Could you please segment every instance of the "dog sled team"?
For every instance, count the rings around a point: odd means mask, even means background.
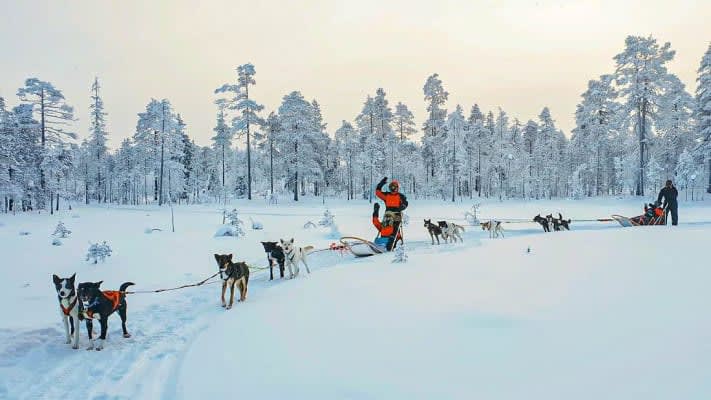
[[[126,289],[135,283],[125,282],[116,290],[101,290],[101,282],[83,282],[76,285],[76,273],[67,279],[53,275],[60,313],[65,330],[67,344],[71,344],[73,349],[79,349],[79,323],[84,320],[89,340],[89,350],[102,350],[107,336],[109,316],[117,312],[121,320],[123,338],[132,337],[127,329],[127,310]],[[403,242],[402,213],[408,206],[407,197],[400,192],[399,183],[394,179],[388,186],[389,191],[382,191],[388,178],[383,178],[376,187],[375,195],[385,203],[385,212],[380,220],[380,206],[377,202],[373,207],[372,222],[378,233],[372,243],[368,242],[377,251],[364,255],[370,255],[390,251]],[[299,276],[301,263],[306,268],[306,272],[310,274],[307,257],[314,250],[313,246],[297,247],[292,237],[289,241],[281,238],[278,242],[261,242],[269,262],[270,280],[274,279],[273,268],[278,265],[280,278],[285,278],[285,270],[288,269],[288,278]],[[219,269],[217,273],[222,281],[221,306],[230,310],[234,305],[235,287],[239,290],[238,302],[246,301],[250,274],[249,267],[245,262],[233,261],[233,254],[213,254]],[[677,222],[676,188],[669,181],[660,194],[657,202],[645,205],[645,214],[631,218],[612,216],[624,226],[651,225],[665,224],[667,211],[672,214],[673,224]],[[440,244],[440,237],[446,242],[463,242],[464,227],[453,222],[441,221],[434,223],[429,219],[424,219],[424,226],[430,235],[432,244]],[[546,216],[536,215],[532,220],[542,226],[544,232],[570,230],[571,219],[563,219],[562,213],[558,213],[558,219],[551,214]],[[503,221],[490,220],[480,223],[481,229],[489,232],[490,238],[504,237]],[[98,321],[100,330],[97,338],[93,332],[93,320]],[[228,286],[230,290],[229,300],[224,299]],[[662,197],[666,202],[661,205]]]
[[[545,217],[543,217],[539,214],[533,218],[533,222],[535,222],[542,226],[544,232],[559,231],[566,230],[570,230],[571,219],[565,220],[560,212],[558,214],[558,218],[554,218],[552,214],[550,214]]]

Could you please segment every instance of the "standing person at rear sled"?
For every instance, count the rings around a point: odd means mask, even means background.
[[[399,192],[399,182],[396,180],[392,180],[388,186],[389,192],[383,192],[382,189],[387,181],[387,177],[383,177],[376,187],[375,193],[377,197],[384,201],[386,208],[384,215],[384,220],[388,218],[392,219],[394,232],[398,232],[397,240],[402,241],[402,236],[400,233],[400,225],[402,221],[402,213],[408,206],[408,202],[406,196]]]
[[[678,201],[677,203],[678,192],[676,188],[673,184],[671,180],[667,180],[665,187],[660,190],[657,201],[657,204],[662,204],[662,198],[664,198],[663,208],[665,209],[667,213],[671,213],[672,221],[672,225],[675,226],[678,224]]]

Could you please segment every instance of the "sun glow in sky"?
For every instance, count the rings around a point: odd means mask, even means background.
[[[15,92],[29,76],[49,81],[64,92],[69,104],[75,107],[77,119],[74,129],[82,138],[88,134],[89,87],[95,75],[102,83],[112,148],[134,133],[137,117],[151,98],[168,98],[187,123],[189,134],[200,144],[209,144],[215,122],[214,89],[226,82],[236,81],[235,66],[249,62],[255,64],[257,84],[249,95],[266,106],[264,116],[277,108],[283,96],[295,89],[320,103],[330,134],[345,120],[353,121],[367,95],[383,86],[392,107],[400,100],[409,106],[421,127],[425,110],[422,88],[428,75],[438,72],[449,94],[448,111],[460,103],[467,112],[475,102],[485,111],[503,108],[511,118],[535,119],[543,107],[548,105],[558,125],[568,134],[574,125],[574,110],[590,79],[615,71],[612,57],[623,49],[626,35],[653,35],[661,42],[670,41],[677,57],[668,67],[694,92],[697,67],[711,39],[711,2],[687,1],[473,1],[315,1],[132,1],[110,2],[71,1],[21,2],[0,0],[0,94],[11,106],[17,103]]]

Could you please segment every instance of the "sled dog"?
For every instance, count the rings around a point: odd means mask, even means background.
[[[56,275],[52,275],[59,302],[60,312],[65,330],[66,338],[66,344],[72,344],[72,349],[78,349],[79,343],[79,311],[78,296],[75,287],[75,273],[70,278],[60,278]]]
[[[503,226],[501,221],[491,220],[483,223],[480,223],[482,230],[488,230],[490,238],[498,238],[499,234],[504,238],[504,231]]]
[[[442,235],[446,243],[450,238],[454,242],[456,242],[458,238],[460,242],[464,242],[460,233],[464,232],[464,227],[456,224],[452,222],[442,221],[438,221],[438,225],[442,231]]]
[[[434,242],[435,238],[436,238],[438,246],[440,243],[439,236],[442,235],[442,229],[437,225],[432,223],[431,220],[427,219],[428,220],[424,220],[424,226],[428,231],[431,237],[432,243],[434,246]]]
[[[279,267],[280,277],[284,279],[285,263],[285,255],[283,250],[281,246],[276,242],[261,242],[267,255],[268,260],[269,264],[270,274],[270,280],[273,280],[273,268],[276,263]]]
[[[569,224],[570,226],[571,220],[569,219],[567,220],[563,219],[562,215],[563,214],[559,213],[559,218],[553,220],[555,230],[558,231],[562,230],[561,228],[565,229],[566,230],[570,230]]]
[[[294,245],[294,238],[287,241],[280,238],[280,243],[285,255],[287,265],[289,269],[290,279],[296,277],[300,272],[298,263],[302,262],[306,268],[307,273],[311,274],[307,262],[307,254],[313,250],[314,246],[296,247]],[[295,273],[292,272],[292,266],[294,267]]]
[[[224,281],[222,282],[221,302],[222,306],[229,310],[233,307],[235,285],[238,285],[240,296],[238,303],[246,300],[249,275],[249,269],[245,262],[240,262],[234,263],[232,260],[232,254],[225,255],[213,254],[218,265],[220,278]],[[228,284],[230,288],[230,296],[229,303],[226,305],[225,294]]]
[[[122,322],[123,337],[128,338],[131,336],[126,329],[127,307],[125,295],[125,291],[128,286],[135,285],[131,282],[126,282],[121,285],[118,291],[103,291],[99,288],[103,281],[97,282],[83,282],[78,285],[77,291],[82,308],[79,317],[86,320],[86,327],[90,343],[88,350],[95,349],[93,335],[93,319],[99,320],[100,326],[100,341],[96,349],[98,351],[103,349],[108,329],[108,317],[117,310]]]
[[[544,230],[544,232],[550,232],[550,227],[548,219],[543,217],[539,214],[533,218],[534,223],[535,222],[536,222],[542,226]]]

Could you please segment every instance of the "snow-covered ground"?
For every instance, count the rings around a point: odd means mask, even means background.
[[[465,243],[431,246],[422,218],[459,220],[472,203],[411,202],[406,230],[409,262],[394,265],[390,254],[358,260],[327,251],[310,256],[311,275],[268,282],[268,271],[253,271],[247,300],[227,312],[219,306],[219,284],[155,294],[135,294],[128,297],[128,328],[133,338],[121,338],[119,317],[111,316],[108,341],[103,352],[72,350],[64,338],[51,275],[69,276],[76,271],[78,282],[103,280],[103,289],[116,289],[124,281],[134,281],[139,291],[197,282],[217,271],[213,253],[229,253],[258,267],[267,263],[259,241],[295,237],[297,244],[325,248],[336,239],[327,228],[303,229],[306,221],[318,222],[327,206],[333,212],[341,234],[373,238],[370,203],[312,199],[300,204],[233,203],[246,223],[245,238],[213,237],[223,222],[219,205],[175,207],[176,233],[171,233],[168,207],[81,207],[55,215],[0,215],[0,246],[2,277],[0,281],[0,399],[54,399],[65,397],[96,399],[190,399],[220,397],[315,399],[425,398],[430,399],[711,399],[711,331],[708,242],[711,235],[711,202],[681,203],[679,227],[620,228],[616,223],[573,222],[572,231],[544,234],[536,224],[506,224],[505,239],[490,239],[478,229],[467,229]],[[604,199],[583,201],[482,202],[482,216],[504,219],[530,218],[537,213],[562,212],[566,218],[584,219],[641,214],[642,199]],[[91,264],[84,260],[89,243],[107,241],[114,251],[105,263]],[[51,234],[60,219],[74,233],[53,247]],[[265,225],[263,230],[251,231],[249,217]],[[82,326],[81,347],[87,347],[86,333]]]

